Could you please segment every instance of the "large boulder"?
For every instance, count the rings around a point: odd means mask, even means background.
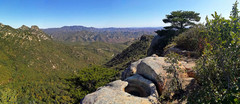
[[[163,68],[170,65],[170,64],[165,62],[165,57],[159,57],[155,55],[152,56],[144,58],[132,63],[122,74],[122,78],[123,80],[135,74],[139,74],[145,76],[147,76],[145,72],[146,71],[150,74],[150,75],[154,73],[154,75],[155,77],[160,74],[166,74],[166,72]],[[151,75],[151,77],[149,76],[150,79],[153,79]],[[142,72],[143,70],[144,72]]]
[[[155,103],[156,104],[158,100],[157,99],[158,96],[155,85],[149,80],[148,80],[137,74],[133,76],[128,78],[124,81],[118,80],[110,83],[106,86],[100,88],[96,91],[86,96],[85,97],[82,102],[84,104],[153,104]]]
[[[122,79],[124,79],[130,77],[131,75],[138,74],[152,81],[156,86],[159,93],[160,95],[164,88],[164,84],[166,80],[167,74],[165,69],[164,71],[164,67],[166,67],[170,66],[170,64],[165,62],[165,58],[163,57],[159,57],[155,56],[153,57],[147,57],[131,64],[131,66],[125,70],[122,74]]]
[[[167,78],[170,77],[174,77],[169,73],[167,73],[165,69],[171,65],[170,63],[165,62],[165,57],[159,57],[155,55],[152,56],[144,58],[132,63],[122,74],[122,78],[123,80],[135,74],[138,74],[142,76],[147,79],[151,80],[156,86],[159,93],[160,94],[162,93],[164,89],[168,89],[167,82],[168,84],[171,78]],[[195,76],[192,74],[194,74],[192,68],[193,67],[195,66],[195,63],[191,61],[192,62],[179,61],[177,65],[178,65],[179,69],[177,69],[179,79],[188,78],[189,76],[191,77]],[[193,73],[190,73],[191,72]]]
[[[135,74],[136,74],[138,64],[144,59],[139,59],[138,61],[131,63],[131,65],[125,70],[124,71],[122,74],[122,78],[121,76],[122,80],[123,80]]]

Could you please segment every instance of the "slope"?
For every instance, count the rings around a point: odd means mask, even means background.
[[[113,54],[119,53],[121,49],[125,47],[125,45],[113,44],[109,44],[98,42],[91,44],[87,44],[81,45],[77,44],[65,44],[58,42],[54,41],[47,35],[36,26],[33,26],[30,28],[23,26],[17,29],[11,27],[6,25],[0,24],[0,90],[0,102],[9,101],[21,103],[69,103],[74,102],[70,94],[66,91],[67,87],[65,83],[65,79],[72,76],[82,68],[94,63],[95,64],[100,64],[105,62],[111,58]]]
[[[118,54],[113,58],[105,64],[105,66],[113,68],[120,70],[123,70],[128,67],[131,63],[132,62],[136,61],[141,58],[145,57],[147,54],[147,50],[150,46],[152,40],[154,36],[148,35],[145,35],[141,36],[140,40],[136,41],[127,48],[123,50],[120,54]]]

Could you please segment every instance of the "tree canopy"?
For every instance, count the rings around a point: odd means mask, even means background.
[[[192,26],[196,24],[193,22],[197,22],[200,21],[201,17],[199,17],[199,14],[201,13],[196,13],[193,11],[185,11],[179,10],[181,11],[175,11],[171,12],[171,14],[170,15],[166,15],[166,18],[164,19],[163,20],[164,23],[171,23],[171,26],[167,26],[163,28],[168,29],[174,29],[183,30],[188,26]]]
[[[238,14],[239,12],[237,6],[238,8],[238,2],[236,1],[233,5],[232,10],[230,14],[233,18],[238,18],[239,17]]]

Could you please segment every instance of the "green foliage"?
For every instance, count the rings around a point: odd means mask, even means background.
[[[222,104],[229,103],[239,103],[240,95],[239,91],[240,85],[240,62],[239,58],[240,50],[239,46],[240,44],[240,29],[238,28],[235,29],[234,27],[238,27],[240,26],[239,22],[234,22],[235,18],[231,18],[231,20],[227,20],[216,13],[212,15],[214,19],[210,20],[207,18],[206,28],[208,32],[205,34],[206,44],[203,54],[197,65],[197,79],[200,86],[195,91],[191,96],[190,101],[192,103],[224,103]]]
[[[22,81],[21,83],[17,83],[8,85],[8,87],[17,91],[17,103],[30,103],[28,102],[35,103],[73,103],[73,99],[69,97],[72,96],[65,90],[67,87],[64,83],[63,85],[63,81],[55,79],[48,79],[51,81],[34,81],[36,82],[28,81]]]
[[[12,90],[8,88],[3,88],[5,89],[0,89],[0,103],[2,104],[13,103],[17,103],[17,92],[14,90]]]
[[[166,62],[172,64],[168,67],[164,68],[164,70],[166,70],[168,74],[173,76],[172,77],[170,80],[170,83],[168,83],[169,85],[167,86],[170,86],[169,89],[167,89],[168,94],[171,94],[171,92],[175,92],[176,93],[178,91],[182,90],[182,84],[181,86],[182,81],[179,78],[179,74],[178,74],[180,69],[178,65],[178,61],[180,58],[181,57],[177,54],[175,53],[171,53],[169,54],[168,54],[166,59],[165,60]],[[169,96],[171,95],[166,95]]]
[[[177,36],[173,39],[173,42],[176,43],[176,47],[182,49],[182,50],[193,51],[198,52],[200,55],[203,49],[204,45],[203,43],[204,43],[203,35],[204,35],[206,31],[203,25],[197,25],[193,27]]]
[[[238,1],[236,0],[236,1],[233,5],[232,10],[230,14],[230,18],[232,19],[233,24],[234,24],[238,23],[240,19],[238,15],[239,13],[239,11],[237,7],[238,7]],[[235,32],[236,31],[238,27],[236,26],[238,25],[234,25],[233,27]]]
[[[167,75],[167,76],[165,80],[167,80],[167,83],[163,86],[167,86],[167,89],[164,90],[158,100],[159,100],[160,103],[165,103],[169,101],[171,101],[175,99],[178,99],[176,98],[183,95],[180,94],[184,94],[181,92],[183,92],[182,87],[182,81],[179,77],[179,72],[183,71],[181,70],[180,69],[179,65],[179,61],[181,57],[181,56],[175,53],[171,53],[173,52],[169,53],[166,57],[165,62],[169,63],[170,64],[169,66],[165,66],[164,69],[165,71],[166,69]]]
[[[236,1],[233,5],[232,10],[230,14],[233,18],[235,18],[239,19],[239,15],[238,17],[239,11],[237,7],[238,7],[238,1],[236,0]],[[236,21],[235,20],[235,22],[236,22]]]
[[[195,13],[194,11],[183,11],[179,10],[181,11],[175,11],[171,12],[171,14],[170,15],[166,15],[166,19],[163,19],[163,22],[166,23],[171,23],[171,26],[163,27],[166,29],[177,29],[181,31],[183,31],[186,27],[195,25],[194,21],[195,22],[201,21],[200,20],[199,13]]]
[[[161,41],[158,42],[158,45],[157,45],[151,48],[153,48],[154,51],[155,49],[155,54],[160,55],[162,55],[164,51],[164,48],[172,41],[173,37],[177,36],[179,33],[179,31],[173,30],[156,30],[158,31],[154,31],[160,36],[161,36],[162,40],[161,38]]]
[[[86,94],[93,92],[98,88],[105,85],[106,84],[115,79],[117,73],[118,72],[112,69],[106,68],[99,66],[92,66],[90,67],[81,69],[78,73],[74,78],[68,79],[69,82],[71,87],[69,89],[75,99],[77,99],[78,103]]]
[[[168,72],[166,73],[173,74],[173,77],[171,81],[172,85],[171,84],[172,88],[171,86],[172,89],[168,89],[174,91],[183,89],[181,87],[181,79],[180,81],[178,72],[180,69],[178,65],[179,64],[178,62],[180,58],[181,57],[177,54],[175,53],[171,53],[169,54],[168,54],[166,59],[165,60],[166,62],[171,64],[170,66],[164,69],[165,70]]]
[[[178,34],[178,32],[174,30],[156,30],[158,31],[154,31],[160,36],[165,36],[172,37]]]
[[[40,30],[23,26],[19,29],[15,29],[9,26],[4,25],[0,25],[0,88],[1,92],[0,97],[0,104],[2,100],[2,102],[9,101],[6,103],[11,103],[9,99],[13,99],[14,103],[18,103],[22,104],[29,103],[73,103],[77,99],[72,98],[72,94],[67,90],[70,86],[68,84],[65,79],[72,77],[75,73],[90,64],[94,64],[99,65],[104,63],[110,59],[113,55],[118,53],[127,46],[126,45],[120,44],[109,44],[101,42],[85,43],[87,44],[73,43],[70,44],[58,42],[52,40],[44,33]],[[81,90],[81,93],[86,93],[83,91]]]
[[[146,35],[142,36],[140,40],[136,41],[128,47],[121,52],[121,53],[117,55],[105,64],[105,66],[109,67],[110,68],[118,69],[119,70],[123,70],[128,67],[131,63],[132,62],[136,61],[141,58],[145,57],[147,54],[147,50],[150,46],[151,42],[153,38],[154,37],[149,35]]]

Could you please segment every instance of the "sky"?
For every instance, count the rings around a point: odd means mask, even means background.
[[[32,25],[36,25],[42,28],[49,28],[67,26],[78,25],[90,27],[96,27],[100,28],[109,27],[159,27],[169,25],[162,22],[165,17],[165,15],[169,14],[173,11],[181,10],[186,11],[194,11],[200,14],[201,19],[200,23],[204,23],[206,16],[210,17],[215,11],[219,14],[228,19],[233,3],[237,0],[0,0],[0,23],[11,26],[17,28],[23,25],[31,26]]]

